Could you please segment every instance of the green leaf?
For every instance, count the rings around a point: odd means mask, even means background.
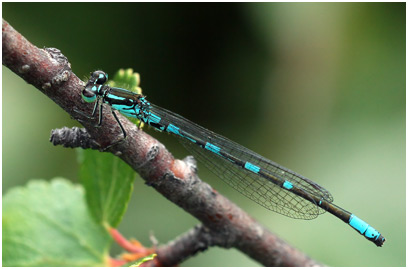
[[[142,264],[146,262],[154,259],[157,255],[158,254],[151,254],[151,255],[138,259],[136,262],[129,266],[130,267],[138,267]]]
[[[13,188],[3,197],[2,234],[2,258],[3,266],[22,266],[26,267],[37,266],[108,266],[108,248],[112,240],[104,227],[96,223],[91,217],[85,203],[84,192],[81,186],[75,185],[64,179],[58,178],[49,182],[41,180],[32,180],[24,187]]]
[[[116,227],[120,222],[125,212],[132,193],[135,173],[127,164],[117,157],[110,153],[103,153],[92,150],[81,150],[79,159],[81,164],[80,169],[80,180],[86,191],[86,200],[92,214],[96,219],[99,222],[112,227]]]
[[[137,73],[132,71],[134,70],[130,68],[125,70],[124,69],[120,69],[113,77],[113,79],[108,82],[111,87],[119,87],[124,88],[135,93],[140,94],[142,93],[142,89],[139,87],[140,81],[140,75]]]

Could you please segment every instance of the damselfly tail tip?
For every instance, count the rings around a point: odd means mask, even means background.
[[[380,236],[374,241],[373,241],[378,247],[382,247],[382,246],[386,240],[382,235],[378,235]]]

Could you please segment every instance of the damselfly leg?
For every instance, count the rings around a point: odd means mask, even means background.
[[[103,119],[103,103],[99,103],[99,98],[97,98],[91,116],[88,115],[81,111],[74,108],[74,111],[79,114],[87,118],[88,119],[95,119],[97,108],[99,105],[99,109],[98,122],[94,127],[98,128],[101,127]],[[124,128],[116,114],[114,110],[111,107],[111,112],[118,124],[120,128],[123,135],[123,137],[118,140],[113,142],[107,146],[103,148],[100,149],[103,151],[105,151],[113,146],[114,146],[126,140],[127,136],[126,132]]]
[[[90,116],[87,114],[75,108],[73,110],[74,112],[79,114],[84,117],[88,119],[93,119],[91,120],[95,119],[96,110],[99,104],[99,99],[101,98],[97,98],[97,99],[94,106],[91,116]],[[98,121],[98,125],[94,125],[94,127],[99,127],[101,125]],[[101,118],[101,116],[98,117]],[[78,118],[77,120],[79,120]],[[100,119],[99,120],[100,122]]]

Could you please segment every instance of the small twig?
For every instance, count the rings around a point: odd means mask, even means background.
[[[118,115],[128,134],[128,138],[123,143],[119,143],[108,150],[120,157],[138,172],[148,185],[152,186],[164,196],[200,220],[203,225],[195,228],[168,244],[157,249],[159,265],[175,265],[198,252],[214,245],[227,248],[234,247],[266,266],[315,266],[319,264],[280,239],[258,223],[242,210],[217,192],[206,183],[201,181],[196,174],[196,167],[194,159],[189,157],[183,160],[177,160],[157,140],[140,130],[132,123],[123,116]],[[76,75],[72,73],[67,59],[56,49],[40,49],[34,46],[3,20],[2,34],[3,38],[3,64],[41,91],[76,119],[84,125],[85,129],[68,129],[54,130],[51,139],[53,143],[71,147],[76,146],[91,148],[105,147],[117,139],[121,132],[114,119],[110,113],[105,113],[102,128],[94,128],[94,122],[76,111],[90,111],[91,107],[82,101],[80,94],[84,84]]]
[[[64,127],[60,129],[56,129],[51,131],[50,141],[55,145],[61,145],[65,147],[71,148],[75,148],[80,147],[84,149],[100,149],[100,145],[95,141],[91,137],[87,131],[83,128],[73,127],[71,129],[67,127]]]

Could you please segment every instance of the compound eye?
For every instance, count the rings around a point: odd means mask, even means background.
[[[83,100],[89,103],[92,102],[94,102],[96,98],[96,93],[93,91],[87,88],[85,88],[82,92],[82,96]],[[97,86],[92,86],[95,87]]]
[[[101,71],[96,71],[91,74],[93,75],[91,75],[94,80],[95,78],[95,83],[98,84],[103,84],[107,81],[108,77],[108,76],[105,72]]]

